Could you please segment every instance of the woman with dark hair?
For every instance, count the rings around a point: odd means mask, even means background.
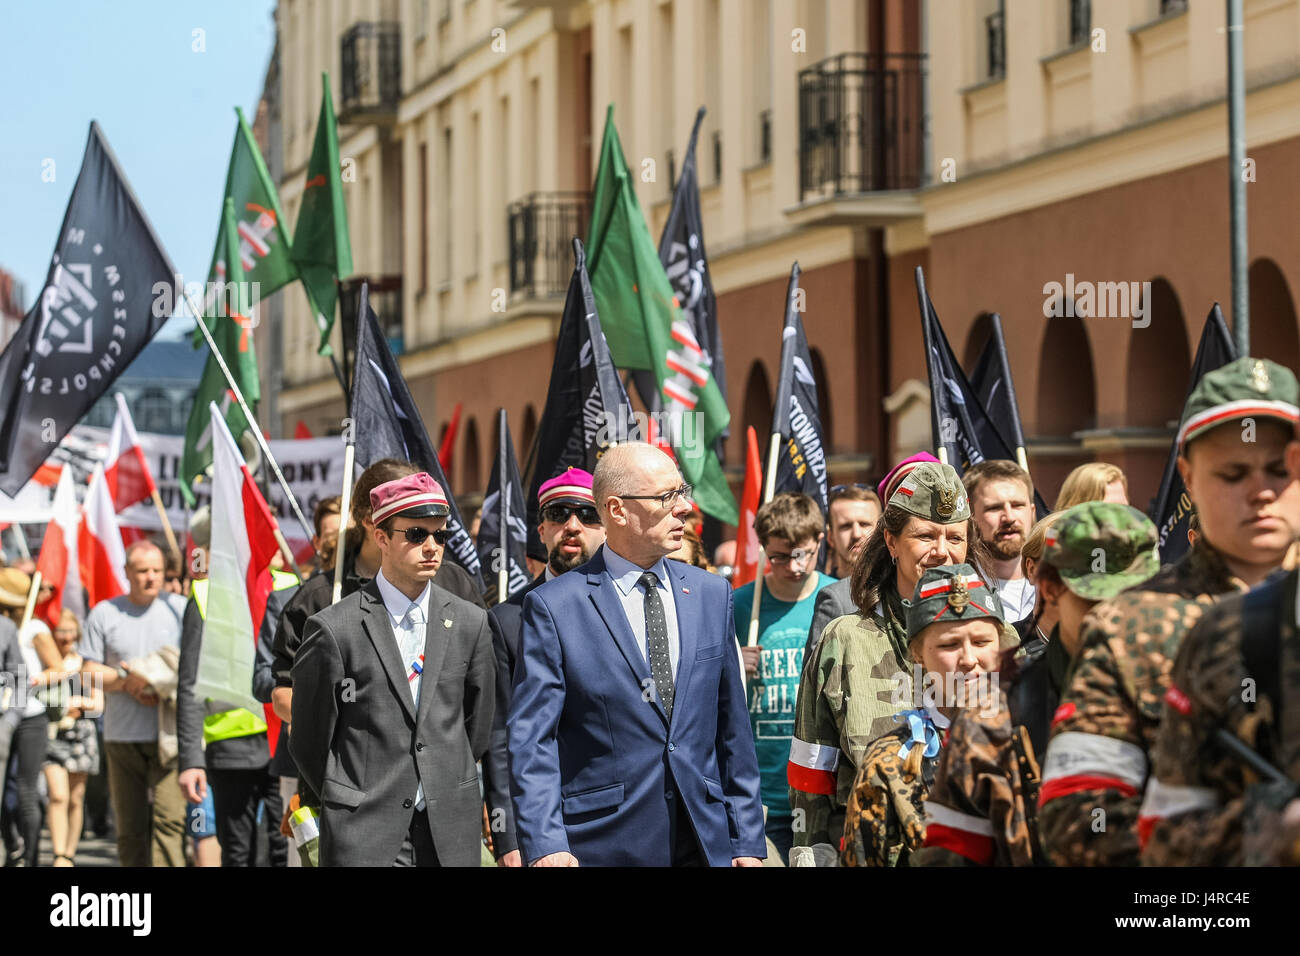
[[[836,865],[838,840],[844,825],[844,809],[861,756],[874,739],[895,729],[894,713],[905,709],[913,691],[903,594],[911,595],[927,569],[966,562],[982,575],[982,556],[964,487],[954,468],[943,463],[920,461],[893,487],[881,519],[860,553],[853,571],[852,590],[857,612],[836,619],[828,625],[814,653],[805,661],[798,696],[789,767],[792,809],[804,825],[797,829],[791,865]]]

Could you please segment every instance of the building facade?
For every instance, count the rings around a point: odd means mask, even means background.
[[[1128,469],[1135,505],[1154,495],[1203,320],[1215,300],[1230,308],[1224,8],[1155,0],[929,0],[282,0],[276,9],[277,48],[267,88],[280,194],[288,224],[294,225],[319,111],[321,71],[328,71],[336,104],[355,272],[365,279],[435,442],[463,404],[450,479],[457,494],[481,492],[490,472],[496,407],[506,407],[524,461],[544,401],[575,234],[583,236],[605,109],[610,102],[651,231],[657,238],[698,105],[708,107],[697,148],[704,232],[722,329],[733,430],[725,458],[739,487],[745,425],[768,431],[787,275],[797,259],[807,294],[805,322],[820,387],[833,483],[877,477],[897,457],[930,445],[928,398],[913,273],[919,264],[958,356],[970,364],[986,338],[988,312],[1002,315],[1034,472],[1049,501],[1069,467],[1097,457]],[[1291,293],[1299,246],[1289,187],[1300,153],[1300,2],[1246,0],[1246,46],[1253,351],[1296,366],[1300,345]],[[304,295],[294,286],[277,297],[279,343],[258,346],[282,434],[302,421],[316,434],[338,431],[346,413],[332,365],[319,355]],[[1121,308],[1150,318],[1092,317],[1051,304],[1054,281],[1080,299],[1082,284],[1136,283],[1140,296]]]

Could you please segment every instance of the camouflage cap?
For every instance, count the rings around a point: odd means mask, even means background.
[[[905,601],[908,643],[917,638],[929,625],[949,621],[966,622],[981,618],[989,618],[1001,627],[1000,646],[1004,649],[1016,646],[1019,641],[1018,633],[1005,619],[1005,613],[1000,597],[968,563],[935,567],[925,571],[910,601]]]
[[[943,524],[953,524],[968,520],[971,516],[967,495],[961,480],[955,469],[949,465],[938,462],[920,462],[907,476],[889,498],[886,506],[896,506],[913,515]]]
[[[1132,506],[1107,502],[1091,501],[1068,508],[1047,531],[1041,563],[1053,566],[1072,592],[1088,600],[1106,600],[1152,576],[1160,568],[1156,547],[1159,536],[1156,527],[1144,514]]]
[[[1294,428],[1300,420],[1300,387],[1295,375],[1290,369],[1266,359],[1243,357],[1203,375],[1194,388],[1185,405],[1178,434],[1178,443],[1180,448],[1198,436],[1226,422],[1257,417],[1277,419]]]

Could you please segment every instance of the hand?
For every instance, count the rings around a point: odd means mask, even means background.
[[[150,685],[146,684],[143,689],[138,692],[131,694],[141,705],[149,707],[157,706],[159,702],[159,698]]]
[[[761,867],[763,864],[760,859],[753,857],[740,857],[732,859],[732,867]]]
[[[206,771],[202,768],[190,768],[181,772],[178,777],[178,782],[181,790],[188,802],[198,804],[202,803],[206,794]]]
[[[132,672],[128,672],[128,676],[122,679],[120,690],[138,699],[140,691],[148,689],[149,685],[145,678]]]
[[[516,850],[505,853],[498,859],[497,863],[498,867],[517,868],[522,867],[522,860],[520,850]]]
[[[574,855],[566,851],[553,853],[538,859],[530,865],[534,867],[578,867],[579,863]]]
[[[746,674],[752,677],[757,675],[759,666],[761,652],[762,648],[758,645],[741,647],[741,652],[744,664]]]

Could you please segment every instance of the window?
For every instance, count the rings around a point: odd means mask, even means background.
[[[987,77],[991,79],[1004,77],[1006,72],[1005,55],[1005,13],[1003,4],[999,2],[997,10],[985,17],[985,40]]]
[[[1069,46],[1075,46],[1087,42],[1089,38],[1091,29],[1091,7],[1090,0],[1070,0],[1069,7]]]

